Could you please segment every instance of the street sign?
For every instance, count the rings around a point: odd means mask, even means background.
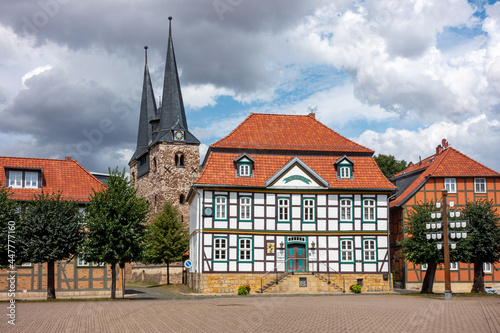
[[[192,267],[192,262],[190,260],[186,260],[184,264],[184,266],[188,269]]]

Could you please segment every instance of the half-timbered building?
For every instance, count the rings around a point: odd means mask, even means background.
[[[483,200],[492,201],[495,208],[500,207],[500,174],[469,157],[452,147],[443,139],[443,145],[438,145],[434,154],[414,164],[412,163],[404,170],[396,175],[391,179],[397,187],[397,191],[390,203],[390,222],[392,267],[395,273],[395,279],[398,286],[409,289],[420,289],[426,272],[426,265],[415,265],[405,259],[399,250],[398,242],[405,237],[404,227],[412,207],[424,202],[439,202],[442,198],[442,190],[447,189],[447,201],[453,203],[455,209],[460,210],[470,201]],[[474,276],[474,263],[451,263],[451,271],[450,275],[452,290],[456,292],[470,292]],[[483,269],[485,274],[484,279],[486,286],[500,286],[500,263],[485,263]],[[444,268],[441,264],[436,271],[434,287],[434,291],[444,291]]]
[[[0,186],[8,187],[11,194],[9,198],[18,202],[20,206],[25,203],[36,199],[42,192],[46,194],[60,193],[62,200],[76,201],[82,210],[84,210],[94,189],[98,191],[104,188],[103,184],[76,161],[67,156],[64,160],[52,159],[9,157],[0,156]],[[72,259],[58,261],[55,266],[55,284],[57,297],[68,297],[73,298],[106,296],[110,294],[111,280],[111,270],[107,264],[86,262],[76,257]],[[46,298],[47,290],[47,263],[31,263],[27,262],[16,267],[16,299]],[[0,299],[8,299],[10,287],[7,278],[12,275],[11,270],[3,269],[0,273]],[[122,294],[122,283],[118,283],[117,295]],[[123,273],[119,276],[123,280]]]
[[[388,198],[395,188],[384,176],[373,159],[373,151],[345,138],[318,121],[313,113],[306,116],[259,114],[252,114],[227,136],[209,147],[200,176],[194,183],[188,197],[191,206],[190,231],[191,286],[196,290],[207,293],[235,292],[239,285],[249,285],[251,289],[267,292],[340,292],[348,290],[349,286],[356,283],[362,284],[363,290],[386,291],[390,289],[388,217]]]

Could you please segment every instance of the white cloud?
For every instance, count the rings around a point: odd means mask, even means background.
[[[389,128],[384,133],[378,133],[370,130],[366,131],[353,140],[376,151],[376,154],[394,155],[398,159],[402,159],[415,162],[421,157],[422,159],[435,153],[435,149],[441,142],[443,138],[446,138],[450,145],[461,152],[495,170],[500,171],[500,157],[497,153],[500,140],[500,122],[496,119],[490,119],[484,114],[467,119],[461,123],[443,122],[445,121],[435,123],[427,127],[413,131],[402,129]]]
[[[33,77],[53,68],[51,65],[44,65],[46,66],[41,66],[34,69],[23,75],[21,80],[24,88],[27,88],[26,84],[26,81]]]
[[[224,88],[218,88],[211,84],[204,84],[200,85],[189,85],[182,88],[183,99],[186,106],[195,109],[199,109],[208,106],[215,106],[217,102],[217,98],[221,96],[234,96],[234,92],[228,89]]]

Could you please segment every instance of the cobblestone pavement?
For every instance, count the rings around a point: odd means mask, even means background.
[[[426,297],[391,294],[387,295],[362,295],[268,297],[264,296],[215,297],[209,298],[157,300],[132,299],[113,301],[33,302],[16,302],[16,326],[8,325],[6,316],[8,303],[0,303],[4,313],[1,317],[0,332],[266,332],[418,332],[500,332],[500,296],[480,297],[454,297],[450,302],[438,297]]]

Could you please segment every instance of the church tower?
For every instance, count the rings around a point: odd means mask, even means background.
[[[147,46],[144,51],[146,56],[138,132],[137,147],[129,163],[131,180],[136,187],[139,195],[144,197],[151,205],[151,216],[160,213],[166,200],[177,206],[184,222],[189,224],[189,206],[186,200],[189,189],[200,173],[199,140],[189,131],[184,108],[173,45],[171,23],[172,17],[169,17],[169,34],[161,105],[157,108],[147,62]]]

